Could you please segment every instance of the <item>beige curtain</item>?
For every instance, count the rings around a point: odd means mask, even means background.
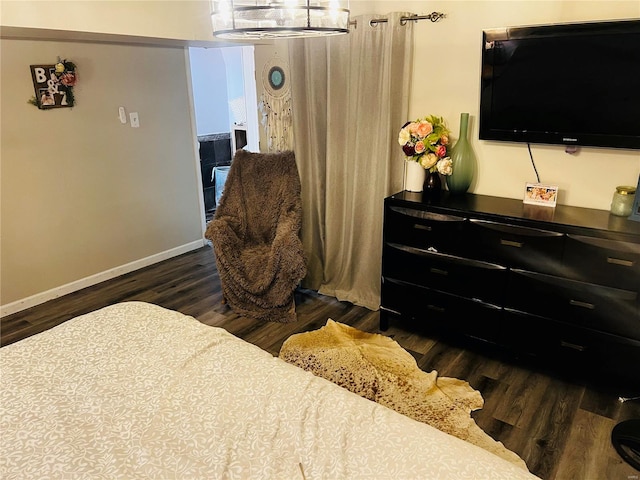
[[[380,298],[383,204],[384,197],[402,189],[404,162],[397,140],[398,132],[407,119],[412,55],[413,22],[401,24],[400,17],[408,13],[394,13],[386,16],[388,22],[371,25],[372,16],[367,15],[351,18],[357,22],[348,35],[292,41],[289,46],[291,75],[293,130],[296,156],[302,184],[303,216],[302,238],[308,259],[308,274],[302,285],[327,295],[375,310],[379,308]]]

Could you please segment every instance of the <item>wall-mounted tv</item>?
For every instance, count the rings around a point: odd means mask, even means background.
[[[479,139],[515,142],[640,149],[640,20],[593,22],[488,29],[483,31]]]

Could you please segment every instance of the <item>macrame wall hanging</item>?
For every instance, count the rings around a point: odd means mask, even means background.
[[[261,123],[265,130],[267,141],[267,152],[273,152],[289,150],[293,148],[292,116],[292,108],[291,93],[288,64],[276,54],[264,65],[262,76],[263,90],[258,106],[261,116]]]

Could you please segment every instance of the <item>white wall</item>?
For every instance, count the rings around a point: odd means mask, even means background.
[[[230,100],[245,96],[244,88],[243,61],[243,47],[227,47],[221,49],[224,60],[227,67],[227,86],[228,96]],[[233,120],[233,116],[230,112],[230,119]]]
[[[203,48],[193,47],[189,48],[194,104],[196,118],[197,134],[204,135],[229,132],[231,123],[229,112],[229,101],[227,74],[227,66],[224,53],[222,48]],[[236,47],[229,47],[235,50]]]
[[[183,48],[153,47],[2,39],[1,64],[0,226],[2,233],[0,247],[0,304],[15,310],[98,281],[204,244],[202,234],[204,217],[199,180],[198,155],[190,105],[187,56]],[[78,70],[78,84],[74,89],[76,104],[73,108],[42,110],[26,102],[34,94],[29,65],[54,63],[59,56],[74,62]],[[118,106],[139,114],[140,128],[134,128],[118,120]]]
[[[444,116],[457,139],[460,112],[469,112],[471,116],[470,134],[479,163],[479,171],[471,192],[513,198],[522,198],[525,182],[537,180],[525,144],[510,144],[478,140],[478,120],[480,83],[481,33],[483,28],[537,24],[613,19],[640,18],[640,2],[636,0],[622,1],[517,1],[397,1],[365,2],[351,1],[352,17],[365,13],[387,13],[393,11],[405,11],[423,15],[437,10],[446,14],[446,18],[436,23],[424,19],[414,25],[415,50],[410,101],[410,119],[432,114]],[[640,174],[640,152],[631,150],[583,148],[575,155],[566,154],[562,146],[532,145],[532,152],[542,181],[560,186],[559,203],[608,210],[616,185],[636,185]],[[597,58],[593,66],[597,69]]]

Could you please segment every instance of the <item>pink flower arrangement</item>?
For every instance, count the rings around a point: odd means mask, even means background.
[[[449,136],[450,132],[446,126],[443,118],[434,116],[429,116],[422,119],[408,122],[401,128],[398,138],[398,142],[401,146],[407,161],[416,161],[424,168],[432,172],[436,171],[444,175],[450,175],[452,172],[452,163],[448,155]]]

